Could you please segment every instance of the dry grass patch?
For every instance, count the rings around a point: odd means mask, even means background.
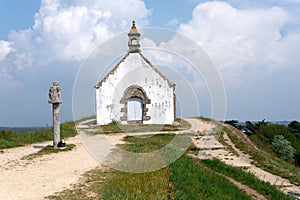
[[[67,144],[65,148],[53,148],[53,146],[49,145],[43,148],[36,153],[30,154],[25,156],[20,159],[24,160],[31,160],[41,156],[55,153],[65,152],[73,150],[76,146],[75,144]]]

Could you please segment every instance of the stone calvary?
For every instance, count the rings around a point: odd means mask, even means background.
[[[55,148],[57,148],[60,141],[60,104],[62,103],[61,90],[61,89],[58,82],[57,81],[52,83],[54,84],[51,87],[50,85],[49,94],[49,98],[48,103],[51,104],[52,104],[53,120],[53,135],[54,133],[53,146]]]

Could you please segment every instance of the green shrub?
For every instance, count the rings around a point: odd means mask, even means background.
[[[291,161],[292,160],[294,156],[295,150],[290,144],[290,142],[281,135],[276,135],[273,140],[271,144],[271,148],[274,152],[278,156],[283,159],[287,161]]]

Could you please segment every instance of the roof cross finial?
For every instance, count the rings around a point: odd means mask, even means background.
[[[136,27],[134,19],[132,22],[131,32],[137,32],[137,28]]]

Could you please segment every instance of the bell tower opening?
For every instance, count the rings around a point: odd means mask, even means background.
[[[140,52],[140,34],[137,29],[135,25],[135,21],[133,21],[132,24],[132,26],[129,33],[128,34],[129,39],[128,42],[129,52],[131,53]]]

